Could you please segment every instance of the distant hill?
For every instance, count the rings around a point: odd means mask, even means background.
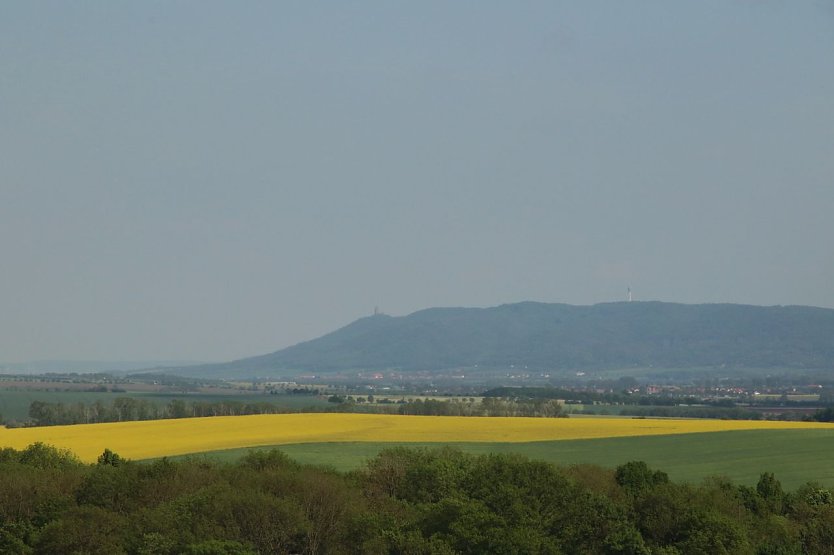
[[[381,315],[362,318],[327,335],[269,354],[226,363],[194,366],[176,370],[180,374],[240,377],[310,373],[321,374],[353,370],[440,370],[458,368],[502,368],[525,365],[531,369],[590,369],[640,367],[719,367],[834,369],[834,310],[800,306],[758,306],[727,304],[688,305],[658,302],[607,303],[587,306],[526,302],[489,308],[431,308],[400,317]]]
[[[126,372],[143,369],[175,366],[180,367],[201,364],[203,362],[181,360],[177,361],[168,360],[164,361],[89,361],[67,360],[45,360],[10,363],[0,363],[0,373],[19,374],[64,373],[79,373]]]

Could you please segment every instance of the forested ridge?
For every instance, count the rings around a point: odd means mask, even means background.
[[[452,449],[435,450],[394,448],[382,452],[359,471],[343,475],[325,468],[298,465],[278,450],[252,452],[235,463],[219,463],[200,458],[137,463],[122,460],[117,454],[105,450],[97,464],[83,465],[70,453],[37,443],[23,450],[0,449],[0,553],[33,554],[239,554],[304,553],[477,554],[568,553],[677,554],[773,554],[834,553],[834,500],[829,490],[813,483],[787,493],[773,474],[763,473],[755,487],[734,484],[717,477],[696,485],[671,482],[665,474],[638,461],[611,470],[585,465],[562,468],[512,455],[468,455]]]
[[[731,304],[685,304],[658,302],[606,303],[587,306],[525,302],[488,308],[433,308],[398,317],[379,315],[359,319],[327,335],[271,353],[230,362],[169,369],[180,375],[228,377],[278,375],[300,371],[318,374],[354,370],[394,370],[406,372],[420,370],[466,369],[468,375],[491,369],[524,368],[541,370],[619,368],[700,368],[704,367],[834,369],[834,309],[797,306],[758,306]]]

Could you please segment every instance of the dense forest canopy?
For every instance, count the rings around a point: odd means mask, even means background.
[[[589,464],[563,468],[513,455],[467,455],[449,448],[435,450],[395,448],[384,451],[358,471],[348,474],[297,464],[277,450],[251,452],[235,463],[217,463],[201,458],[133,463],[106,449],[95,465],[83,465],[70,453],[37,443],[21,451],[0,449],[0,553],[171,554],[373,553],[428,554],[614,553],[643,554],[773,554],[834,553],[834,497],[829,489],[810,483],[793,492],[784,491],[775,475],[764,473],[755,487],[739,486],[717,477],[698,485],[671,482],[665,473],[636,460],[609,471]]]

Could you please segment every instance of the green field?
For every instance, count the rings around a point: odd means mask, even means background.
[[[511,452],[561,465],[590,463],[611,467],[633,460],[644,460],[652,467],[666,471],[673,480],[698,482],[709,476],[724,476],[738,483],[754,485],[762,472],[773,472],[786,488],[793,489],[808,481],[815,481],[830,487],[834,485],[834,430],[756,430],[621,438],[573,440],[525,443],[457,443],[452,445],[470,453]],[[279,445],[281,450],[302,463],[326,465],[344,471],[357,468],[384,448],[394,445],[438,446],[442,444],[345,443]],[[202,454],[209,457],[224,460],[235,460],[250,449],[239,449]]]

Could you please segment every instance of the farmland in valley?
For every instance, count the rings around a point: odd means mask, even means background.
[[[727,458],[727,451],[741,438],[752,447],[759,444],[765,451],[737,454],[740,459],[749,460],[751,456],[766,457],[785,453],[772,447],[771,438],[804,438],[796,444],[834,450],[834,424],[795,422],[605,418],[570,418],[566,419],[520,418],[432,417],[363,414],[284,414],[231,417],[221,417],[8,429],[0,428],[0,446],[20,449],[34,442],[41,442],[72,450],[86,461],[93,461],[106,447],[130,459],[140,459],[262,446],[285,445],[288,451],[310,462],[334,463],[343,467],[357,464],[389,443],[442,443],[465,444],[472,450],[510,450],[556,462],[591,462],[614,465],[622,460],[656,458],[658,466],[671,456],[680,456],[682,465],[688,461],[712,473],[729,473],[718,467],[704,466],[706,459],[719,461]],[[780,432],[769,437],[752,435],[763,431]],[[731,431],[748,434],[735,437],[730,434],[706,434]],[[605,443],[604,438],[618,438],[619,443]],[[794,452],[794,460],[810,458]],[[685,440],[681,434],[696,435]],[[335,444],[323,449],[320,444]],[[320,454],[311,446],[317,444]]]

